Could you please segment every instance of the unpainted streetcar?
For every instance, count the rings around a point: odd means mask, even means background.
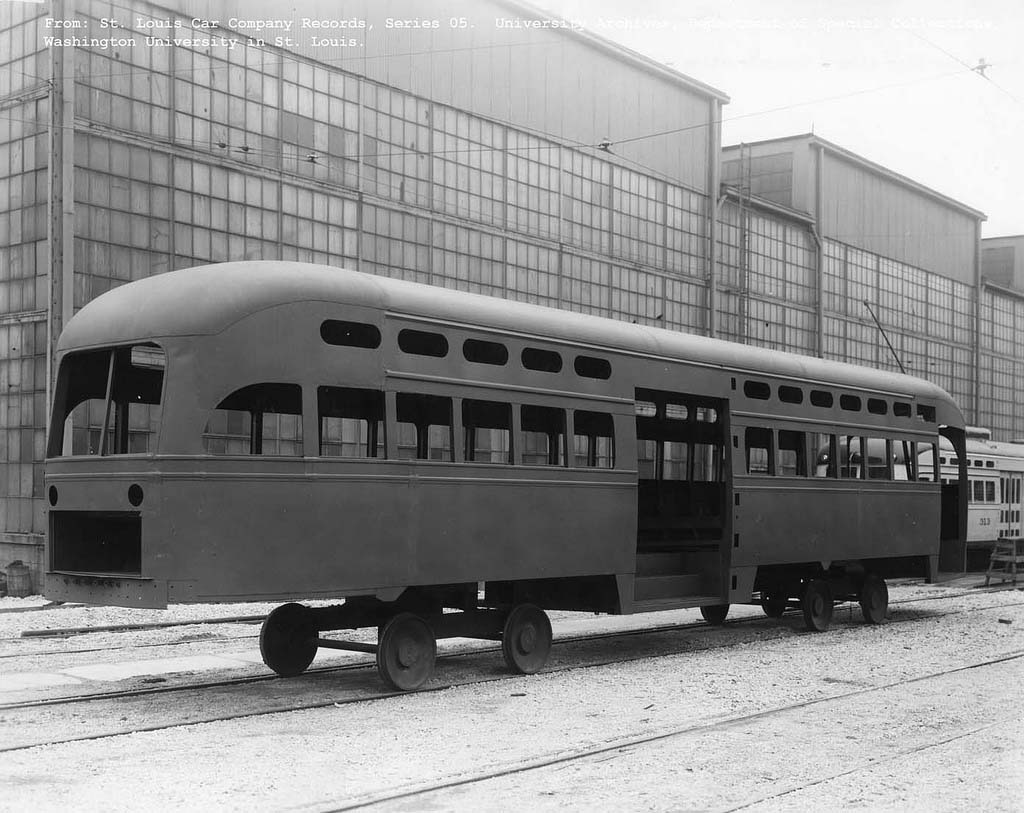
[[[333,268],[286,262],[235,262],[174,271],[119,287],[93,300],[69,321],[62,335],[46,468],[48,519],[46,596],[58,600],[149,607],[185,602],[282,601],[263,624],[259,643],[266,665],[283,676],[300,674],[321,645],[374,651],[383,681],[403,691],[421,686],[432,673],[438,637],[500,639],[506,663],[515,672],[536,673],[547,659],[552,636],[546,609],[632,613],[698,606],[708,621],[721,624],[730,604],[759,602],[770,616],[800,606],[809,629],[827,629],[835,601],[859,601],[868,622],[881,622],[887,606],[886,577],[934,575],[942,546],[962,546],[966,523],[964,421],[955,403],[941,388],[912,377]],[[378,627],[376,646],[323,639],[321,631]],[[962,462],[954,476],[935,477],[941,436]],[[345,601],[311,608],[298,602],[333,597]],[[858,448],[870,465],[849,465]]]

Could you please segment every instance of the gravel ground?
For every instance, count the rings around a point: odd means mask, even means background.
[[[1019,699],[1024,660],[1010,660],[937,676],[955,666],[965,667],[1024,650],[1024,595],[1014,590],[954,597],[962,588],[909,584],[891,588],[891,600],[948,595],[943,601],[895,606],[895,617],[915,620],[872,627],[858,623],[859,611],[837,610],[833,631],[820,635],[802,632],[800,619],[787,617],[761,634],[736,626],[707,632],[716,647],[629,662],[469,685],[370,702],[270,715],[13,752],[0,756],[0,810],[327,810],[376,801],[378,810],[800,810],[821,807],[862,810],[957,810],[1018,811],[1024,808],[1024,717]],[[7,613],[15,599],[0,600],[0,656],[0,675],[63,668],[56,657],[31,659],[21,630],[259,614],[269,605],[174,608],[165,612],[82,607]],[[631,618],[553,614],[556,638],[576,633],[695,621],[698,613],[684,611]],[[190,627],[129,633],[102,633],[45,643],[74,649],[156,642],[207,628]],[[148,659],[145,648],[73,654],[92,663]],[[57,736],[75,731],[76,720],[49,722]],[[228,643],[232,650],[257,647],[252,637]],[[196,650],[224,648],[225,642],[196,640]],[[440,781],[450,787],[419,795]],[[754,608],[735,608],[736,614],[760,613]]]

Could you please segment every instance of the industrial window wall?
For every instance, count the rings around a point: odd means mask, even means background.
[[[723,338],[775,349],[807,354],[816,354],[816,309],[818,297],[813,239],[806,225],[786,221],[737,202],[730,202],[723,206],[719,229],[719,263],[717,281],[717,304],[718,335]]]
[[[49,56],[39,35],[43,9],[35,4],[0,3],[0,261],[0,541],[16,540],[43,527],[42,466],[45,444],[48,338],[46,319],[48,305],[47,274],[49,115]],[[13,550],[5,545],[0,569],[19,558],[34,566],[40,562],[36,547],[13,545]]]
[[[289,53],[240,45],[231,50],[139,47],[113,50],[66,49],[73,80],[74,309],[115,285],[165,270],[210,262],[254,258],[317,262],[701,334],[709,331],[709,199],[702,191],[525,129],[473,115]],[[950,389],[974,423],[990,425],[998,438],[1024,436],[1024,410],[1013,386],[1024,378],[1024,347],[1012,340],[1024,327],[1024,303],[987,288],[978,303],[973,287],[827,239],[819,276],[815,238],[806,222],[728,201],[719,208],[716,333],[724,339],[889,368],[896,366],[863,303],[874,307],[908,370]],[[43,528],[42,487],[48,356],[47,221],[49,86],[50,55],[43,49],[43,16],[33,4],[0,4],[0,99],[7,100],[0,126],[0,476],[5,533],[40,534]],[[95,31],[108,7],[86,2],[76,8]],[[133,17],[175,18],[165,9],[133,2]],[[975,359],[979,354],[980,408],[975,416]]]

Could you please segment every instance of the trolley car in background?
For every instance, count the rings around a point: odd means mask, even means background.
[[[859,601],[866,621],[881,622],[887,607],[886,577],[934,575],[942,545],[962,546],[966,523],[966,461],[963,416],[945,391],[916,378],[333,268],[284,262],[236,262],[175,271],[122,286],[85,305],[62,332],[46,474],[49,522],[46,596],[57,600],[153,607],[182,602],[283,601],[262,626],[260,645],[266,665],[283,676],[304,672],[320,645],[374,651],[382,679],[399,690],[419,688],[431,675],[439,636],[499,639],[510,669],[532,674],[545,663],[552,637],[546,609],[631,613],[699,606],[708,622],[722,623],[731,604],[758,602],[773,616],[798,605],[810,630],[827,629],[835,601]],[[324,639],[321,631],[378,627],[376,646]],[[961,462],[944,486],[936,476],[941,437]],[[344,598],[331,606],[305,606],[299,600]]]
[[[984,570],[988,565],[994,547],[1001,539],[1024,539],[1024,526],[1022,522],[1022,481],[1024,477],[1024,443],[992,442],[990,430],[978,427],[966,427],[967,509],[968,522],[963,559],[949,569],[971,571]],[[939,450],[939,468],[942,482],[947,484],[957,482],[960,461],[955,449],[943,438]],[[931,474],[925,462],[921,467],[930,478]]]

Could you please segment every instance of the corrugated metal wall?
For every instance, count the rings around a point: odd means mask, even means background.
[[[848,162],[834,153],[825,150],[819,228],[822,235],[913,266],[924,268],[959,281],[974,284],[976,263],[977,219],[894,181]]]

